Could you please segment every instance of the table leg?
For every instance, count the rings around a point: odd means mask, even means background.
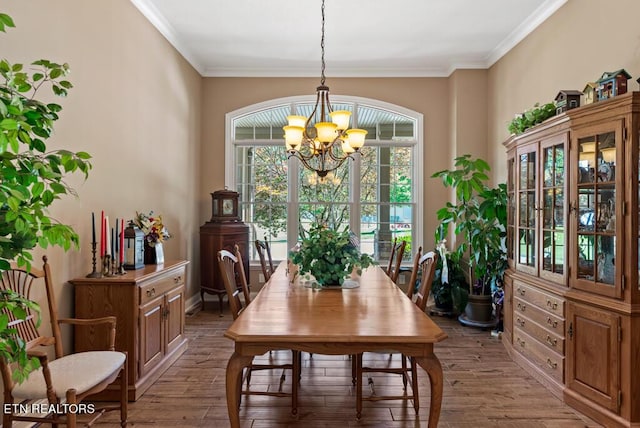
[[[234,352],[228,362],[226,372],[226,393],[228,412],[230,422],[232,428],[240,428],[239,412],[242,377],[242,373],[243,369],[251,364],[253,357],[249,356],[242,356]]]
[[[443,395],[443,373],[441,364],[437,357],[433,354],[427,357],[416,357],[416,361],[429,375],[431,386],[431,395],[429,417],[428,427],[433,428],[437,427],[440,415]]]

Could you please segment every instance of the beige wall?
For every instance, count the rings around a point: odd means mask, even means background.
[[[116,217],[130,219],[137,211],[153,210],[164,215],[165,223],[174,236],[165,246],[166,257],[193,260],[197,254],[197,207],[200,164],[199,160],[201,95],[202,80],[198,74],[136,9],[129,0],[88,1],[84,0],[5,0],[0,9],[13,17],[17,27],[0,36],[0,54],[9,61],[28,63],[41,58],[70,63],[72,72],[69,78],[75,86],[66,99],[56,99],[64,108],[48,147],[88,151],[93,157],[93,169],[86,183],[79,177],[68,180],[78,191],[78,198],[67,197],[55,204],[51,214],[62,222],[72,225],[81,237],[81,250],[65,253],[59,248],[47,248],[62,316],[72,314],[73,300],[72,286],[65,281],[91,272],[91,212],[104,210],[114,222]],[[191,282],[189,293],[196,292]]]
[[[507,126],[516,113],[529,109],[537,102],[542,104],[553,101],[559,90],[568,89],[582,90],[587,82],[597,80],[604,71],[613,71],[623,68],[634,78],[629,81],[629,90],[638,90],[638,85],[635,81],[640,75],[640,27],[637,22],[640,15],[640,2],[636,0],[568,0],[568,2],[493,66],[488,73],[488,100],[489,120],[488,125],[489,159],[493,165],[504,165],[506,161],[505,151],[501,143],[508,137]],[[506,177],[505,168],[499,168],[498,181],[504,181]]]

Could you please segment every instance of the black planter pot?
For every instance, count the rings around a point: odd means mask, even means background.
[[[492,302],[492,295],[468,295],[468,302],[464,313],[458,317],[459,322],[467,326],[486,328],[495,326],[496,322],[496,318],[492,316],[493,309]]]

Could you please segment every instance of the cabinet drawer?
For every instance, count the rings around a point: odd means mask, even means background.
[[[182,268],[170,271],[148,283],[140,286],[140,305],[143,305],[157,297],[162,295],[171,290],[185,283],[185,269],[183,266]]]
[[[547,312],[528,302],[520,299],[514,295],[513,303],[514,313],[514,328],[517,324],[517,319],[519,315],[523,315],[529,319],[532,320],[545,328],[559,336],[564,337],[565,325],[564,319],[551,313]]]
[[[560,317],[564,318],[565,310],[565,302],[563,298],[547,293],[518,281],[514,281],[513,288],[513,295],[518,298],[539,307]]]
[[[524,355],[529,361],[533,363],[544,372],[560,383],[564,383],[564,357],[551,350],[516,326],[514,326],[514,338],[513,345],[516,350]]]
[[[540,325],[522,314],[523,313],[518,313],[515,317],[514,324],[519,328],[527,333],[552,350],[562,355],[565,355],[565,344],[564,337],[559,335],[551,329]]]

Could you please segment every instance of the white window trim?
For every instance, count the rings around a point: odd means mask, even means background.
[[[397,105],[374,99],[352,96],[331,95],[331,103],[351,103],[398,113],[416,119],[416,128],[413,165],[412,188],[414,193],[412,198],[415,202],[414,218],[415,230],[413,236],[416,242],[422,242],[424,238],[423,211],[423,203],[422,199],[424,176],[424,151],[423,128],[424,118],[422,113]],[[315,95],[304,95],[279,98],[266,101],[246,106],[230,112],[225,115],[225,188],[236,189],[235,167],[236,163],[236,152],[234,148],[233,131],[233,119],[256,111],[300,103],[315,103]],[[288,242],[293,242],[297,238],[295,224],[294,216],[289,216],[287,228]],[[300,163],[291,157],[288,162],[291,173],[296,173]],[[359,180],[350,180],[350,198],[354,195],[360,184]],[[291,211],[293,195],[297,194],[297,186],[290,186],[288,200]],[[350,224],[353,231],[358,235],[360,224]],[[351,216],[351,223],[357,223],[359,216]],[[354,165],[350,165],[352,177],[355,177]],[[374,141],[367,141],[367,145],[379,145]],[[260,141],[253,140],[251,144],[258,145]],[[272,145],[272,139],[267,143]],[[356,202],[350,199],[350,204]],[[402,141],[397,144],[402,146]],[[296,236],[288,236],[292,234]]]

